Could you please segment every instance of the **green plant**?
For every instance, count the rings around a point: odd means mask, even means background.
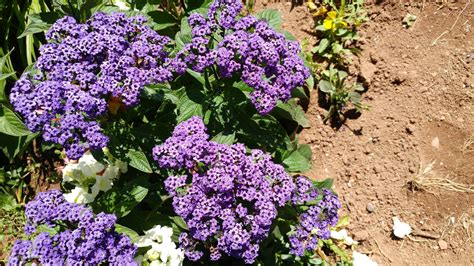
[[[13,240],[18,239],[25,237],[23,230],[26,223],[26,220],[22,210],[16,207],[8,208],[4,206],[0,206],[0,264],[6,263],[7,256],[13,244]],[[0,193],[0,201],[3,203],[2,199],[3,195]]]
[[[324,122],[333,117],[334,117],[341,121],[345,120],[343,112],[345,108],[352,104],[359,112],[364,109],[368,109],[368,106],[361,103],[361,92],[365,90],[361,83],[354,83],[348,86],[346,80],[348,76],[347,72],[337,69],[331,65],[329,69],[325,70],[321,74],[321,79],[319,82],[318,86],[321,91],[327,94],[327,103],[330,105],[329,110],[325,117]]]
[[[342,206],[331,190],[332,180],[314,182],[303,176],[297,178],[309,188],[298,193],[312,195],[292,200],[294,175],[311,169],[311,150],[309,145],[298,143],[297,131],[310,125],[297,101],[307,97],[302,87],[306,81],[311,88],[314,83],[298,54],[294,43],[281,38],[282,17],[274,10],[265,10],[254,16],[269,23],[256,22],[246,30],[237,32],[235,27],[227,27],[225,18],[216,25],[213,16],[225,16],[227,7],[238,2],[217,1],[219,7],[209,8],[209,1],[140,0],[134,1],[74,1],[56,0],[51,3],[32,0],[29,5],[39,5],[31,10],[24,28],[11,34],[33,40],[33,47],[25,58],[26,64],[11,65],[18,56],[26,56],[24,52],[5,55],[2,59],[2,72],[10,83],[1,85],[2,95],[8,95],[11,84],[20,73],[31,70],[28,65],[36,59],[35,43],[42,44],[44,31],[50,27],[49,17],[71,15],[81,24],[96,10],[108,13],[120,10],[129,16],[145,15],[149,23],[136,17],[129,25],[124,15],[116,14],[108,16],[122,22],[102,22],[104,27],[94,27],[94,19],[84,26],[84,34],[72,34],[66,37],[72,43],[57,47],[59,62],[70,69],[77,61],[61,54],[62,49],[75,48],[85,35],[106,36],[107,41],[119,40],[125,49],[108,50],[110,42],[98,41],[96,46],[104,48],[96,55],[77,48],[79,61],[101,65],[82,72],[94,77],[112,77],[112,73],[105,74],[107,66],[123,53],[132,62],[128,67],[119,60],[113,74],[123,71],[126,77],[113,80],[119,84],[113,90],[123,89],[135,73],[130,70],[148,71],[148,59],[152,68],[168,66],[150,54],[160,42],[155,39],[134,39],[144,33],[154,34],[153,30],[173,38],[162,52],[166,59],[174,60],[186,55],[184,68],[163,81],[151,79],[139,85],[139,102],[128,105],[104,86],[104,93],[79,100],[101,99],[100,112],[94,108],[82,109],[63,91],[81,94],[103,85],[93,80],[86,84],[78,84],[77,76],[60,77],[62,84],[50,88],[59,94],[58,101],[38,100],[39,104],[23,104],[44,95],[31,93],[28,87],[22,91],[31,98],[10,97],[16,108],[29,124],[32,115],[50,115],[43,122],[47,129],[30,127],[45,135],[44,140],[29,132],[4,96],[0,116],[2,139],[3,160],[5,165],[0,172],[2,207],[15,210],[28,201],[29,188],[38,177],[46,177],[40,171],[52,158],[64,168],[62,190],[70,201],[75,201],[99,184],[92,201],[82,201],[98,213],[102,211],[117,216],[116,232],[125,232],[136,242],[140,233],[158,225],[166,225],[172,229],[174,242],[183,233],[195,234],[196,221],[206,226],[208,214],[192,220],[180,210],[177,202],[183,200],[186,193],[203,190],[189,206],[217,209],[212,216],[219,225],[226,210],[234,212],[234,204],[249,214],[242,214],[242,231],[253,230],[262,235],[252,240],[252,249],[261,244],[261,253],[249,254],[248,261],[263,265],[326,265],[321,248],[347,259],[334,242],[318,242],[317,230],[325,230],[324,239],[338,220],[337,210]],[[65,150],[73,139],[67,133],[76,133],[76,123],[88,129],[98,124],[108,143],[94,148],[94,139],[81,143],[83,156],[65,156]],[[183,136],[179,125],[187,125],[189,138],[194,124],[185,124],[197,118],[205,125],[205,139],[171,140],[174,135]],[[54,73],[38,64],[31,71],[43,71],[33,83],[34,89],[43,92],[42,82],[51,81]],[[316,210],[313,220],[321,219],[320,227],[303,228],[300,219],[310,208]],[[203,250],[212,252],[214,243],[224,235],[220,233],[201,239]],[[114,169],[108,162],[108,154],[129,165],[114,175],[109,172]],[[186,185],[177,194],[169,186],[176,176],[186,174]],[[60,132],[65,142],[54,142],[48,130],[64,121],[65,125]],[[85,179],[80,196],[67,179],[72,176]],[[219,263],[239,263],[234,257],[245,257],[225,250]],[[262,230],[250,228],[253,211],[262,214]],[[167,167],[165,161],[189,157],[183,167]],[[236,54],[227,58],[242,67],[230,69],[224,56],[225,50]],[[290,246],[288,237],[294,237],[304,249],[303,253]],[[254,38],[264,33],[266,39],[256,47],[252,47]],[[256,53],[245,54],[233,49],[246,45]],[[171,159],[166,159],[167,154],[158,151],[169,143],[176,145],[169,148]],[[80,123],[80,117],[90,115],[96,124]],[[192,53],[211,58],[210,63],[204,60],[193,61]],[[17,44],[7,44],[8,51],[17,51]],[[20,83],[11,90],[15,96],[21,87]],[[71,106],[50,107],[49,102]],[[26,112],[21,111],[21,106],[34,106]],[[121,30],[109,35],[111,26]],[[291,34],[285,32],[286,39],[295,40]],[[192,13],[207,14],[206,19]],[[67,117],[71,110],[79,115]],[[268,214],[264,213],[267,204],[271,207]],[[136,53],[131,47],[144,49]],[[309,236],[312,240],[313,246],[307,244]],[[207,255],[200,263],[206,265]],[[248,175],[248,185],[242,186]],[[247,248],[237,248],[245,254]],[[141,248],[139,254],[143,255],[146,249]],[[230,10],[239,15],[241,10]],[[326,199],[331,205],[322,205]]]
[[[363,2],[362,0],[352,1],[346,4],[345,0],[340,1],[336,5],[336,1],[328,0],[323,3],[324,10],[330,10],[332,11],[322,13],[320,8],[318,9],[317,24],[316,29],[320,38],[318,45],[313,48],[312,52],[318,56],[324,58],[329,61],[334,63],[343,64],[347,62],[350,62],[347,56],[358,52],[357,48],[353,46],[354,42],[358,40],[359,36],[356,29],[360,26],[361,23],[367,20],[365,13],[365,11],[362,6]]]

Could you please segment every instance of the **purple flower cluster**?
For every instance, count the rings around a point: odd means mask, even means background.
[[[236,22],[233,28],[234,32],[225,36],[223,40],[219,43],[217,53],[217,61],[221,74],[225,77],[230,77],[238,75],[246,84],[254,89],[251,95],[252,103],[260,114],[268,114],[276,105],[278,100],[285,101],[289,100],[291,96],[291,91],[297,87],[304,85],[305,81],[310,75],[309,69],[305,66],[303,60],[298,56],[300,49],[298,42],[286,40],[284,35],[275,31],[269,26],[267,22],[259,20],[251,16],[247,16]]]
[[[294,191],[291,199],[291,203],[295,205],[299,205],[304,204],[311,201],[316,200],[319,194],[318,191],[318,187],[314,186],[312,181],[308,178],[304,176],[299,175],[295,177],[295,183],[296,187]]]
[[[148,84],[165,82],[172,79],[174,66],[164,47],[171,41],[168,37],[161,36],[145,24],[146,20],[143,16],[129,17],[121,13],[106,14],[97,12],[84,24],[77,23],[73,17],[65,17],[57,21],[46,34],[48,43],[40,47],[40,55],[35,66],[37,74],[24,74],[11,90],[10,99],[16,111],[23,116],[29,129],[35,132],[43,130],[45,140],[60,144],[65,148],[69,158],[78,159],[89,148],[93,150],[107,146],[108,139],[103,133],[97,121],[110,110],[113,114],[121,106],[129,107],[138,104],[142,87]]]
[[[208,252],[211,260],[219,260],[223,254],[243,259],[245,263],[252,264],[258,255],[259,245],[267,236],[272,223],[277,215],[277,208],[286,204],[290,199],[295,187],[292,179],[285,171],[283,167],[272,162],[270,156],[259,150],[252,150],[248,152],[243,144],[226,145],[210,141],[202,120],[198,117],[194,117],[176,126],[172,136],[166,140],[164,144],[155,147],[153,151],[154,158],[162,168],[178,170],[185,175],[169,176],[165,182],[165,188],[173,198],[173,205],[175,212],[183,218],[189,229],[189,233],[183,233],[180,237],[180,245],[188,259],[195,261],[203,256],[204,252]]]
[[[297,187],[292,200],[294,204],[303,204],[315,200],[320,196],[322,197],[318,204],[311,206],[303,213],[299,217],[299,222],[295,229],[295,233],[289,237],[290,247],[290,252],[295,255],[300,256],[304,255],[305,250],[312,251],[317,248],[319,239],[328,239],[330,236],[330,227],[336,226],[339,218],[337,213],[341,206],[338,197],[329,190],[325,188],[322,189],[321,195],[317,192],[317,188],[313,187],[310,180],[309,180],[304,177],[298,177],[296,181]]]
[[[283,34],[277,32],[270,27],[268,23],[251,16],[247,16],[240,19],[236,19],[242,8],[242,3],[238,1],[226,0],[216,0],[211,5],[206,18],[200,14],[194,14],[190,16],[188,21],[192,29],[192,42],[186,45],[177,55],[177,61],[182,63],[182,71],[188,66],[197,72],[202,72],[216,63],[221,75],[226,78],[235,77],[239,78],[255,90],[251,94],[251,99],[258,112],[264,115],[270,113],[277,104],[278,100],[287,101],[291,96],[291,91],[297,87],[302,86],[310,75],[309,69],[304,66],[303,60],[299,57],[300,47],[297,41],[288,41]],[[223,39],[213,48],[213,41],[218,33],[222,33]]]
[[[44,265],[96,265],[107,263],[114,265],[135,265],[134,258],[137,248],[127,236],[117,233],[114,228],[116,220],[114,215],[102,213],[94,215],[92,211],[85,206],[67,202],[60,191],[55,190],[39,193],[35,199],[26,205],[25,213],[28,221],[24,231],[29,235],[39,232],[33,240],[17,240],[12,248],[11,255],[8,261],[8,265],[22,265],[32,261]],[[52,235],[46,232],[40,232],[40,226],[46,226],[50,228],[61,227],[63,230],[56,234]]]
[[[236,21],[236,17],[238,16],[242,9],[243,5],[241,1],[229,0],[215,0],[210,6],[208,12],[208,17],[211,25],[218,25],[224,29],[231,29],[234,25]]]
[[[193,13],[188,17],[188,22],[192,30],[192,42],[185,45],[176,55],[174,60],[176,67],[178,73],[183,73],[188,67],[197,72],[202,72],[207,68],[214,64],[216,59],[216,51],[210,49],[212,35],[216,27],[209,23],[204,16],[198,13]]]

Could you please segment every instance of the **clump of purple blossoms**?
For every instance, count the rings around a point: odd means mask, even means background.
[[[192,30],[192,42],[185,45],[176,55],[174,61],[177,72],[181,74],[185,72],[186,68],[189,67],[193,70],[198,72],[202,72],[207,68],[213,65],[216,59],[216,51],[210,49],[212,42],[211,38],[216,27],[209,23],[204,16],[198,13],[193,13],[188,17],[188,22]]]
[[[92,211],[85,206],[67,202],[60,191],[55,190],[39,193],[34,200],[26,205],[25,212],[28,221],[25,230],[27,235],[38,233],[33,240],[17,240],[13,247],[7,265],[23,265],[29,262],[39,263],[43,265],[97,265],[107,263],[113,265],[137,265],[133,260],[137,249],[128,236],[115,232],[114,228],[116,220],[115,215],[101,213],[94,215]],[[59,227],[63,229],[59,233],[52,235],[46,232],[40,232],[40,226],[46,226],[50,228]]]
[[[315,205],[309,206],[307,210],[298,217],[298,223],[295,229],[295,233],[289,236],[290,248],[291,253],[298,256],[304,256],[305,250],[312,251],[317,248],[319,239],[326,239],[330,238],[330,228],[336,226],[339,218],[337,212],[342,207],[337,196],[327,188],[323,188],[319,194],[317,188],[313,186],[311,181],[305,177],[299,176],[296,180],[296,185],[297,187],[292,197],[292,203],[294,204],[303,205],[311,201],[315,201],[320,195],[322,199]]]
[[[215,0],[210,6],[208,12],[208,16],[211,26],[217,26],[217,25],[225,29],[231,29],[234,25],[236,21],[236,17],[238,16],[241,11],[243,7],[242,1],[228,0]]]
[[[272,29],[267,22],[255,18],[251,16],[247,16],[236,22],[233,27],[233,33],[226,35],[222,41],[218,44],[217,55],[217,62],[222,76],[227,77],[239,76],[246,84],[254,89],[251,95],[251,101],[260,114],[267,114],[271,112],[279,100],[284,101],[288,101],[291,97],[292,90],[300,86],[304,85],[305,81],[310,75],[309,69],[305,66],[303,61],[298,55],[300,51],[299,43],[295,41],[288,41],[283,34],[277,32]]]
[[[290,199],[295,187],[292,179],[285,171],[283,167],[271,161],[271,157],[260,150],[252,150],[248,152],[243,144],[226,145],[210,141],[203,121],[198,117],[194,117],[176,126],[172,135],[161,145],[155,147],[153,151],[154,158],[162,168],[178,170],[181,174],[168,177],[165,182],[165,188],[173,198],[173,205],[175,212],[183,218],[189,229],[189,233],[182,233],[179,240],[187,258],[194,261],[202,258],[205,252],[209,253],[210,259],[214,261],[219,260],[223,254],[242,259],[248,264],[254,263],[259,251],[259,245],[267,236],[272,223],[277,215],[277,208],[286,204]]]
[[[46,36],[48,43],[40,47],[40,55],[35,66],[36,75],[28,73],[22,76],[12,89],[10,99],[16,111],[23,116],[29,129],[34,132],[43,131],[44,140],[62,145],[65,149],[68,157],[76,160],[88,149],[94,150],[107,146],[108,139],[103,133],[98,120],[109,111],[114,114],[119,107],[129,107],[138,104],[141,91],[144,86],[151,83],[162,83],[172,79],[174,66],[169,58],[165,47],[171,40],[167,37],[161,36],[145,24],[146,20],[143,16],[129,17],[121,13],[106,14],[100,12],[93,15],[86,23],[80,24],[71,17],[62,18],[52,25]]]
[[[202,72],[216,64],[220,74],[224,78],[238,77],[254,90],[251,94],[251,101],[261,115],[269,114],[277,104],[278,100],[285,101],[290,99],[292,89],[304,85],[305,81],[310,75],[309,69],[305,66],[303,60],[299,57],[300,47],[298,42],[287,40],[284,35],[273,30],[266,21],[259,20],[252,16],[247,16],[237,20],[237,16],[243,7],[241,1],[217,0],[211,4],[206,18],[200,14],[194,14],[190,16],[188,21],[192,30],[192,41],[188,44],[177,54],[176,61],[181,63],[181,73],[188,66],[195,71]],[[213,42],[222,35],[223,39],[213,48]]]

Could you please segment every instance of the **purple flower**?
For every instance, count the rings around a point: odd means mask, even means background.
[[[237,18],[242,8],[242,3],[238,1],[224,0],[216,0],[211,4],[206,17],[196,13],[191,15],[188,20],[192,33],[191,43],[186,44],[182,50],[178,52],[173,64],[179,73],[184,73],[187,67],[201,73],[217,65],[220,76],[227,78],[239,78],[254,90],[249,97],[259,113],[263,115],[270,113],[279,101],[286,101],[290,99],[291,93],[295,88],[304,85],[305,81],[310,75],[309,69],[305,66],[303,60],[299,57],[300,47],[297,41],[288,41],[284,35],[273,30],[266,21],[259,20],[251,16]]]
[[[208,11],[208,15],[211,25],[217,24],[224,29],[228,29],[234,26],[236,18],[244,6],[240,0],[215,0],[210,6]]]
[[[309,206],[309,208],[298,217],[298,223],[294,229],[295,233],[289,236],[290,248],[290,252],[295,255],[300,256],[304,255],[305,250],[312,251],[317,248],[319,239],[326,239],[330,238],[330,228],[336,226],[339,218],[337,211],[342,207],[336,195],[324,187],[321,192],[322,199],[315,205]],[[300,175],[296,180],[296,189],[292,197],[293,204],[304,204],[317,199],[319,195],[317,188],[313,187],[310,180]]]
[[[277,208],[286,204],[290,199],[295,187],[292,179],[285,171],[283,167],[272,162],[270,156],[259,150],[252,150],[248,152],[243,144],[226,145],[210,141],[202,120],[198,117],[193,117],[176,127],[171,137],[166,140],[164,144],[155,147],[153,151],[154,158],[162,168],[177,170],[185,175],[169,176],[165,182],[165,187],[173,199],[173,205],[175,212],[183,218],[189,229],[189,233],[183,233],[180,237],[180,245],[184,250],[187,258],[194,261],[203,257],[205,253],[209,254],[211,260],[219,260],[223,254],[242,259],[249,264],[253,263],[258,255],[259,245],[268,235],[271,225],[277,214]]]
[[[60,191],[56,190],[39,193],[34,200],[26,205],[25,212],[27,223],[25,230],[26,234],[31,236],[38,231],[40,226],[46,226],[50,228],[61,228],[57,234],[50,234],[42,231],[36,235],[33,240],[17,240],[13,247],[7,265],[22,265],[29,262],[36,262],[45,265],[82,264],[86,263],[93,265],[108,263],[114,265],[137,265],[133,260],[137,249],[128,236],[115,232],[115,225],[116,219],[115,215],[101,213],[94,215],[92,211],[85,206],[67,202]]]
[[[172,71],[174,68],[165,47],[171,40],[167,37],[161,36],[145,24],[146,19],[140,16],[128,17],[121,13],[104,14],[99,12],[95,14],[84,24],[77,23],[74,18],[64,17],[52,25],[46,36],[48,43],[40,47],[40,55],[35,66],[37,74],[24,74],[11,90],[10,99],[16,111],[23,116],[29,129],[34,132],[42,131],[46,140],[63,146],[71,159],[77,159],[88,149],[95,150],[106,146],[108,141],[98,122],[109,111],[114,114],[119,107],[130,107],[138,104],[141,91],[145,85],[170,81],[173,77]]]
[[[275,31],[269,26],[267,22],[258,20],[251,16],[247,16],[236,22],[233,27],[234,31],[230,34],[226,35],[222,41],[218,44],[217,55],[217,64],[221,74],[225,77],[238,77],[254,90],[251,94],[251,100],[257,110],[261,114],[268,114],[276,105],[279,100],[286,101],[290,99],[292,90],[303,85],[310,74],[308,68],[304,66],[303,60],[298,56],[300,49],[298,42],[286,40],[284,35]]]

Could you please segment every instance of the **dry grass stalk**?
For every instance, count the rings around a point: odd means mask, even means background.
[[[461,152],[464,154],[465,154],[469,153],[474,152],[474,134],[473,134],[467,138],[464,142],[461,148]]]
[[[468,242],[472,240],[473,239],[473,235],[472,226],[474,224],[474,220],[467,214],[466,213],[462,213],[460,217],[456,221],[455,217],[452,216],[448,217],[446,226],[444,228],[440,238],[442,239],[450,235],[459,230],[463,230],[466,235],[466,237],[465,241]]]
[[[413,191],[417,190],[421,191],[425,191],[435,194],[432,190],[436,188],[455,192],[474,193],[474,186],[453,181],[448,176],[444,177],[439,177],[433,170],[434,164],[435,166],[435,161],[434,161],[424,166],[420,162],[420,168],[418,173],[413,180],[408,182],[408,188]]]

